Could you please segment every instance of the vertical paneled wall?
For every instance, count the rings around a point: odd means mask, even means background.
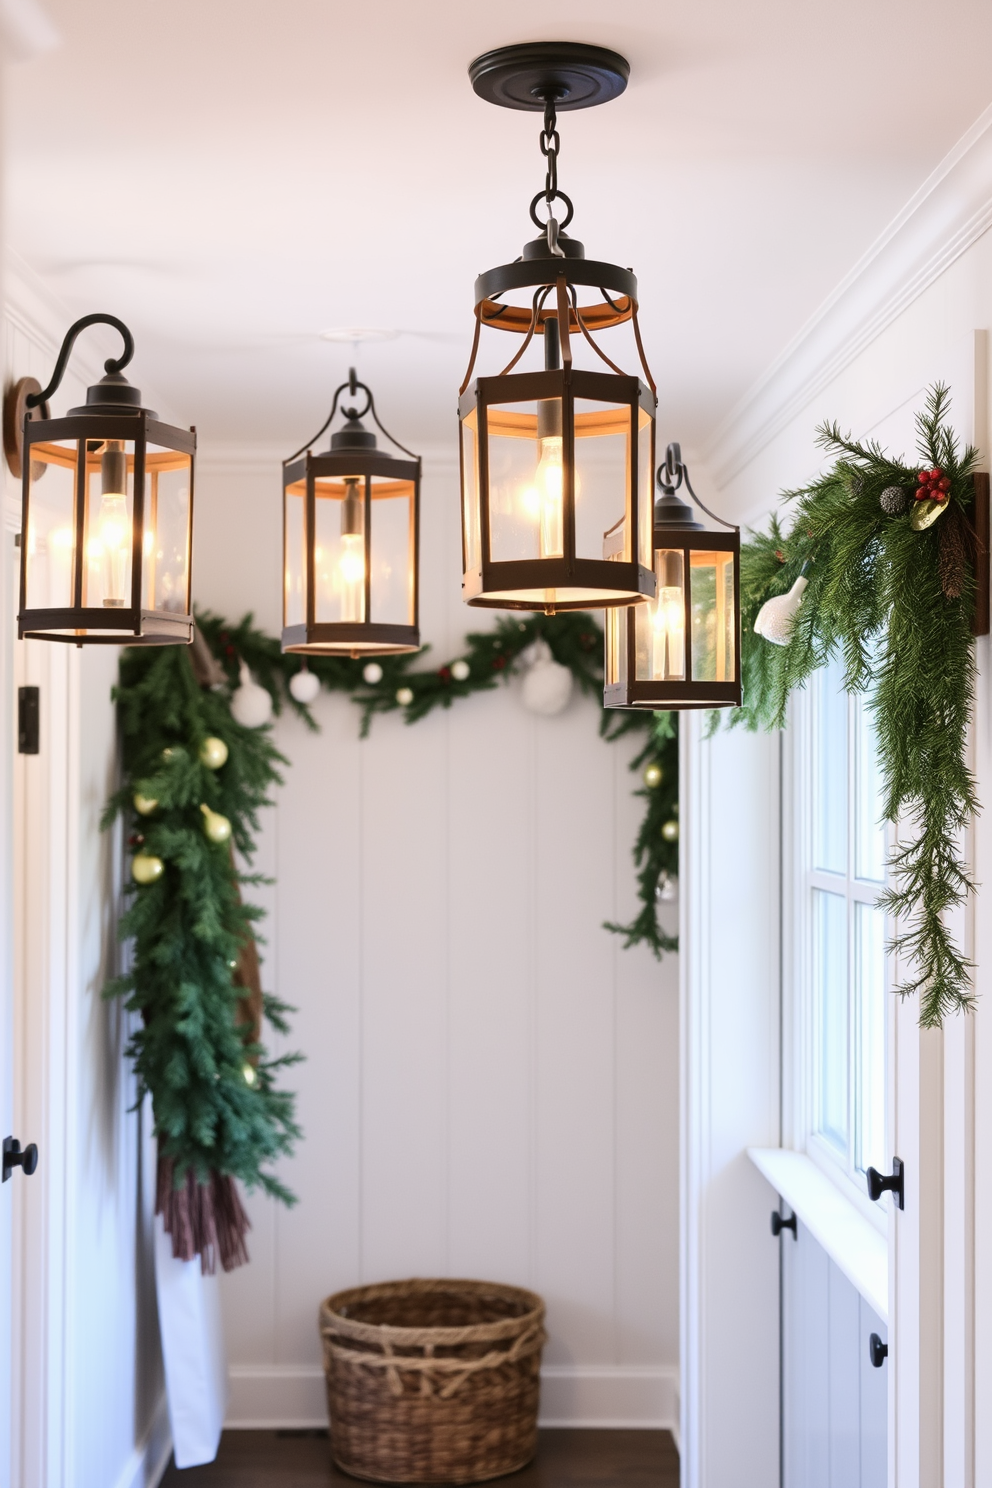
[[[398,716],[377,720],[369,740],[358,740],[358,712],[345,698],[320,698],[317,736],[292,719],[279,721],[276,740],[291,762],[275,808],[266,814],[258,865],[276,881],[265,893],[265,984],[297,1007],[290,1044],[308,1057],[287,1079],[297,1090],[305,1140],[281,1172],[301,1201],[292,1212],[253,1198],[252,1265],[224,1279],[232,1420],[246,1425],[315,1423],[324,1419],[316,1319],[320,1299],[338,1287],[412,1274],[481,1276],[536,1287],[550,1308],[542,1414],[552,1421],[674,1425],[677,1418],[677,975],[674,957],[659,965],[645,949],[625,951],[601,924],[635,912],[632,847],[640,814],[629,746],[601,742],[597,704],[576,698],[558,719],[528,715],[512,682],[407,728]],[[279,630],[280,534],[278,461],[206,452],[197,492],[196,602],[235,618],[250,608],[270,632]],[[424,495],[422,633],[433,649],[417,665],[438,664],[455,655],[463,634],[492,620],[461,605],[456,470],[441,460],[427,465]]]

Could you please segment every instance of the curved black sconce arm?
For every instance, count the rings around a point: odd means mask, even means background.
[[[347,390],[349,396],[355,397],[360,389],[365,393],[367,400],[366,406],[360,410],[353,407],[349,409],[341,408],[348,419],[360,419],[370,412],[381,433],[395,445],[412,459],[419,460],[420,457],[401,444],[384,426],[379,418],[375,407],[373,394],[367,385],[358,379],[355,368],[350,368],[347,382],[341,384],[335,391],[330,412],[323,424],[309,440],[283,463],[288,465],[306,451],[312,448],[329,427],[335,416],[341,395]]]
[[[117,330],[124,340],[124,351],[120,357],[107,359],[104,364],[106,374],[118,374],[131,360],[134,353],[134,340],[129,328],[117,317],[103,313],[93,313],[78,320],[69,328],[63,341],[49,385],[41,392],[30,394],[25,401],[29,409],[45,404],[57,390],[63,378],[76,339],[83,330],[94,324],[106,324]]]
[[[684,481],[688,491],[696,505],[713,520],[733,531],[740,531],[738,526],[721,518],[707,507],[695,492],[691,484],[687,467],[682,460],[679,442],[672,442],[668,445],[664,463],[658,467],[657,476],[658,483],[666,495],[673,495]]]

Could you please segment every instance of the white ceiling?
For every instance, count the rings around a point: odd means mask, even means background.
[[[207,438],[275,441],[293,449],[315,430],[352,351],[319,338],[325,328],[363,326],[402,332],[357,352],[385,421],[408,445],[430,448],[453,440],[455,399],[471,340],[474,275],[515,257],[532,234],[526,205],[543,183],[538,116],[495,109],[474,97],[465,70],[478,52],[509,42],[563,38],[610,45],[630,58],[631,84],[623,98],[599,110],[561,115],[560,185],[576,200],[574,231],[592,255],[636,268],[642,322],[661,397],[659,435],[697,449],[989,102],[992,5],[980,0],[625,0],[500,0],[352,0],[43,0],[62,46],[9,69],[7,93],[7,238],[74,314],[101,308],[122,315],[136,332],[135,382],[144,379]]]

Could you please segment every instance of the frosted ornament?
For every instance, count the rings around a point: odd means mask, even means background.
[[[400,707],[404,707],[409,706],[413,701],[414,693],[409,687],[402,687],[396,691],[396,700]]]
[[[382,680],[383,674],[383,669],[379,663],[372,661],[365,665],[362,673],[364,681],[369,685],[375,686]]]
[[[304,666],[300,671],[294,674],[289,681],[289,691],[294,700],[302,705],[309,705],[316,699],[320,690],[320,682],[318,677]]]
[[[524,707],[529,711],[540,716],[554,716],[562,712],[569,703],[573,687],[573,679],[571,671],[554,660],[549,646],[543,639],[539,639],[522,654],[522,659],[527,661],[527,668],[523,678],[521,696]]]
[[[229,753],[226,743],[221,739],[215,736],[210,736],[204,740],[200,747],[199,754],[200,762],[207,768],[213,770],[219,769],[226,763]]]
[[[453,662],[451,666],[451,674],[454,680],[458,682],[463,682],[469,679],[470,672],[470,668],[468,663],[464,659],[460,659]]]
[[[230,820],[225,816],[210,809],[206,804],[201,804],[201,810],[204,815],[204,833],[210,841],[217,844],[222,844],[230,838],[232,829]]]
[[[246,728],[260,728],[270,721],[272,713],[272,701],[268,692],[254,681],[246,664],[241,661],[239,674],[240,684],[233,694],[231,700],[231,713],[237,723]]]
[[[787,646],[791,638],[794,623],[808,580],[804,575],[799,575],[787,594],[776,596],[766,601],[759,611],[754,623],[754,631],[772,644]]]
[[[670,819],[663,824],[661,828],[661,835],[664,840],[671,843],[677,842],[679,838],[679,825],[678,821],[674,819]]]
[[[164,865],[163,860],[156,856],[141,853],[133,858],[131,867],[132,877],[137,884],[144,886],[151,884],[161,877],[164,871]]]

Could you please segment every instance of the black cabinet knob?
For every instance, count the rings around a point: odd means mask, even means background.
[[[888,1345],[883,1342],[879,1334],[872,1332],[869,1339],[869,1354],[871,1363],[874,1368],[880,1368],[888,1355]]]
[[[16,1166],[21,1168],[25,1176],[31,1176],[36,1171],[38,1163],[38,1149],[36,1144],[31,1143],[22,1151],[19,1140],[7,1136],[3,1141],[2,1181],[7,1182]]]
[[[783,1230],[791,1230],[794,1239],[797,1239],[797,1223],[796,1214],[792,1213],[789,1218],[783,1217],[779,1211],[773,1210],[771,1216],[771,1234],[777,1238]]]
[[[885,1191],[891,1191],[896,1205],[900,1210],[904,1210],[904,1163],[896,1156],[893,1160],[893,1170],[891,1175],[884,1175],[871,1166],[866,1170],[867,1191],[871,1200],[877,1202]]]

